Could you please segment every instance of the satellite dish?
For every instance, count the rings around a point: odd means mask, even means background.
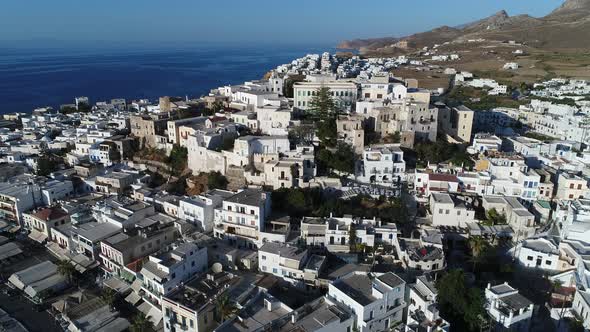
[[[214,273],[218,273],[222,272],[223,269],[222,264],[219,263],[219,262],[212,264],[212,270]]]

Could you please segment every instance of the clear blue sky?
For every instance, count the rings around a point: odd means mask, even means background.
[[[10,41],[53,40],[65,41],[146,42],[155,42],[167,40],[173,42],[191,42],[214,41],[222,43],[230,43],[238,41],[255,43],[259,42],[326,43],[335,44],[339,41],[345,39],[406,35],[444,25],[454,26],[482,18],[505,8],[511,15],[526,13],[536,16],[544,16],[559,5],[563,0],[334,0],[214,0],[2,0],[0,6],[0,45],[9,45]]]

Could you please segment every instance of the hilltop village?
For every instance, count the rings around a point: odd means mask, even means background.
[[[28,307],[30,319],[52,331],[323,331],[396,332],[475,331],[544,331],[568,327],[571,331],[590,329],[590,134],[590,81],[550,78],[533,83],[499,82],[480,73],[454,70],[452,64],[462,55],[437,51],[437,46],[422,50],[419,57],[366,58],[352,54],[311,54],[271,70],[263,79],[215,88],[201,98],[163,97],[157,99],[92,101],[89,97],[75,97],[72,104],[34,109],[30,114],[6,113],[0,121],[0,278],[3,283],[0,299],[8,308],[0,318],[16,330],[26,330],[9,308]],[[451,84],[432,84],[424,74],[449,76]],[[519,70],[518,62],[507,62],[499,71]],[[395,71],[404,70],[408,77],[399,77]]]

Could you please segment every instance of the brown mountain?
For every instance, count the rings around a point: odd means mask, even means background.
[[[453,27],[444,26],[433,30],[399,38],[387,38],[356,40],[341,43],[338,47],[358,49],[364,51],[373,51],[382,49],[393,48],[394,44],[402,40],[407,42],[408,46],[412,49],[420,48],[426,46],[431,46],[436,43],[440,44],[448,41],[484,38],[490,40],[514,40],[528,44],[532,46],[543,48],[590,48],[590,0],[567,0],[558,8],[545,17],[537,18],[527,15],[509,16],[506,11],[501,11],[489,17],[473,22]]]

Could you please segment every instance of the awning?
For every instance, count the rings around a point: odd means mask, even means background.
[[[83,273],[87,271],[97,267],[99,264],[98,262],[89,258],[83,254],[77,254],[77,255],[71,258],[71,262],[74,266],[77,271],[81,273]]]
[[[130,291],[130,285],[126,283],[120,279],[116,277],[111,277],[104,281],[103,284],[107,287],[119,293],[126,293],[129,289]]]
[[[161,322],[163,317],[162,312],[161,310],[155,307],[152,307],[150,311],[149,310],[148,318],[153,324],[154,326],[158,327],[158,326]]]
[[[131,288],[136,292],[137,292],[138,294],[142,287],[142,284],[141,280],[137,279],[131,284]]]
[[[0,261],[4,261],[4,260],[18,255],[24,252],[19,248],[17,244],[13,242],[10,242],[0,246]]]
[[[137,305],[137,309],[141,312],[147,317],[148,317],[151,309],[152,309],[152,305],[145,301],[138,306]]]
[[[60,247],[57,243],[53,242],[47,242],[46,247],[50,253],[54,255],[56,257],[61,260],[68,260],[70,259],[68,255],[68,253],[66,249]]]
[[[125,301],[126,301],[134,306],[141,300],[141,298],[137,293],[132,291],[125,299]]]
[[[33,229],[29,235],[29,238],[41,244],[45,242],[47,239],[47,235],[38,231]]]

